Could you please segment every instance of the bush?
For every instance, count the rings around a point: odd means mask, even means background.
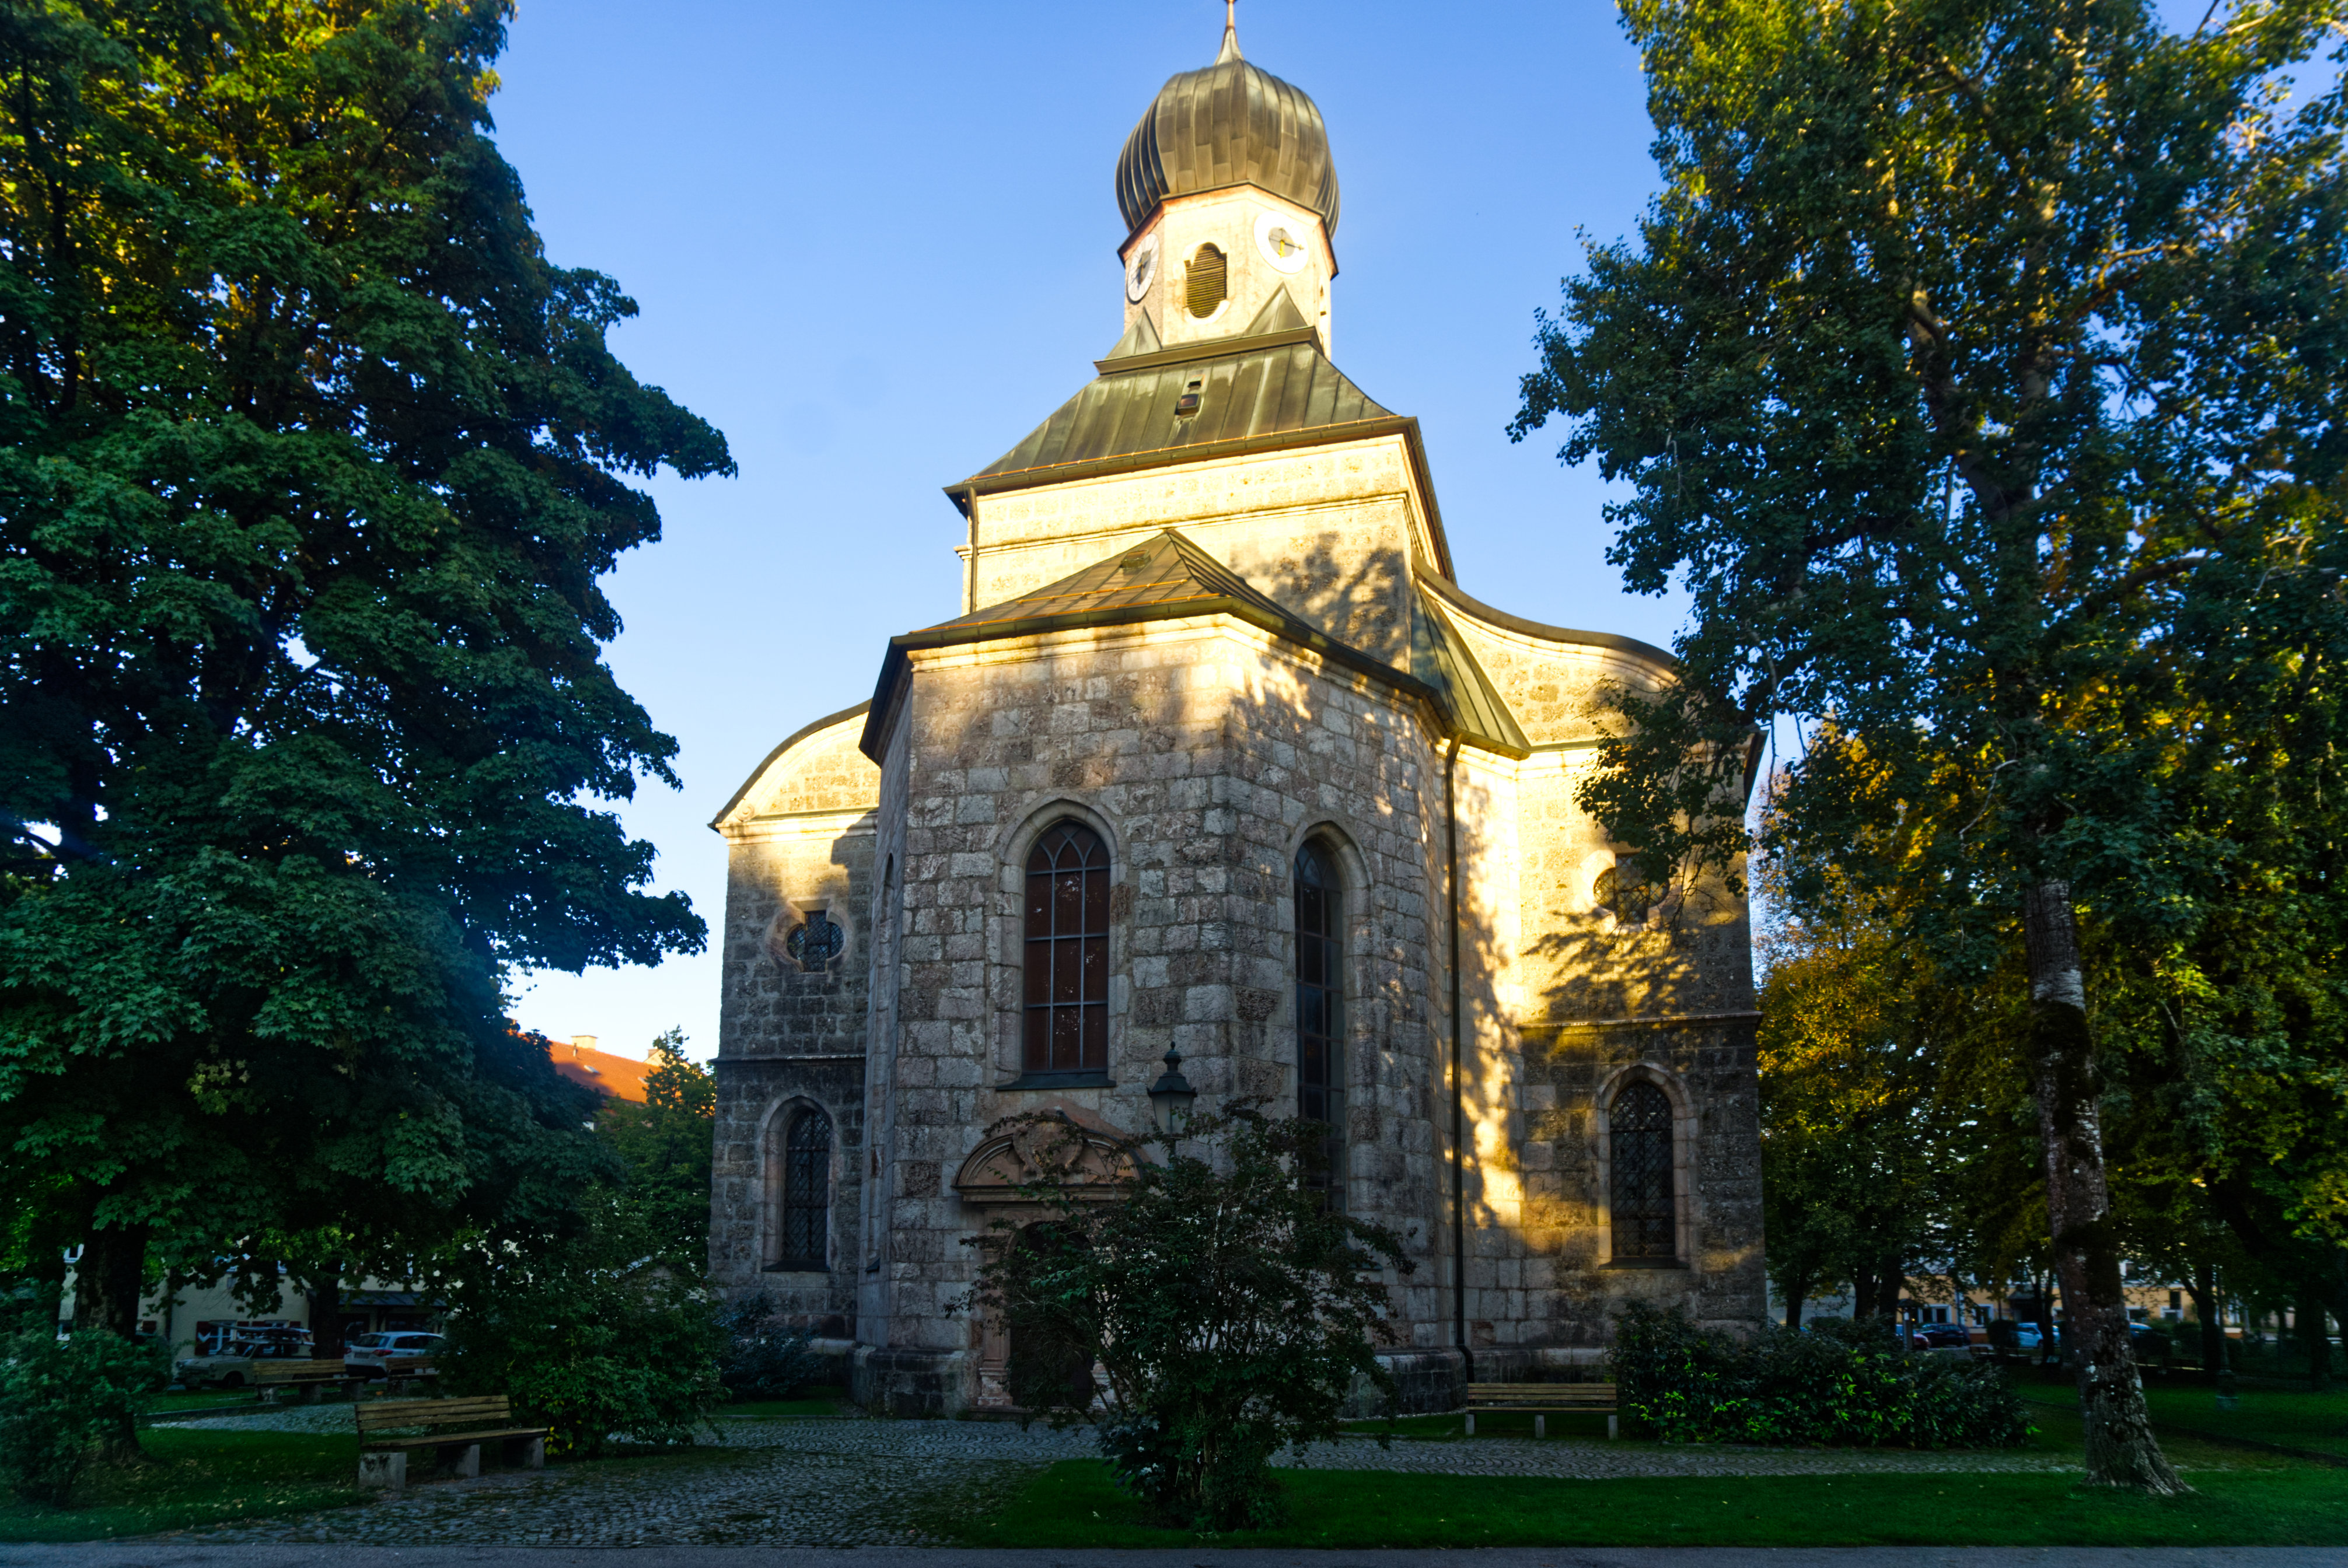
[[[1699,1328],[1684,1315],[1632,1304],[1619,1313],[1611,1360],[1622,1414],[1631,1426],[1668,1440],[1843,1446],[2004,1447],[2024,1442],[2030,1430],[2018,1398],[1997,1368],[1940,1358],[1901,1354],[1896,1338],[1879,1322],[1815,1324],[1807,1335],[1770,1327],[1749,1341]]]
[[[743,1299],[721,1314],[720,1325],[726,1339],[719,1368],[720,1380],[736,1401],[786,1399],[800,1385],[815,1381],[829,1374],[829,1359],[812,1351],[808,1334],[788,1330],[776,1321],[772,1301],[762,1293]]]
[[[998,1315],[1010,1335],[1012,1397],[1025,1409],[1054,1411],[1055,1420],[1095,1419],[1101,1446],[1126,1487],[1179,1525],[1219,1531],[1270,1525],[1282,1512],[1268,1460],[1282,1447],[1335,1439],[1346,1398],[1358,1377],[1393,1395],[1393,1378],[1375,1359],[1374,1342],[1389,1337],[1380,1266],[1410,1270],[1392,1233],[1325,1209],[1310,1179],[1323,1161],[1325,1128],[1306,1120],[1272,1121],[1244,1110],[1193,1123],[1187,1141],[1214,1154],[1212,1162],[1167,1148],[1162,1161],[1052,1116],[1018,1118],[1022,1148],[1040,1178],[1023,1191],[1050,1216],[1022,1227],[1000,1221],[980,1243],[987,1254],[972,1305]]]
[[[77,1479],[101,1444],[134,1430],[136,1419],[161,1393],[172,1375],[168,1347],[140,1346],[108,1330],[85,1329],[62,1341],[55,1335],[53,1307],[36,1327],[19,1329],[0,1348],[0,1475],[16,1495],[27,1501],[66,1506]]]
[[[448,1260],[444,1286],[450,1306],[447,1338],[438,1358],[448,1387],[456,1393],[510,1394],[518,1418],[550,1426],[553,1450],[585,1457],[599,1456],[615,1434],[645,1443],[691,1443],[710,1409],[725,1396],[716,1364],[724,1341],[716,1302],[702,1282],[662,1262],[653,1223],[617,1195],[596,1188],[581,1201],[582,1230],[567,1238],[527,1248],[506,1245],[479,1246]]]

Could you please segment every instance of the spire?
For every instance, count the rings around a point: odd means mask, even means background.
[[[1235,14],[1235,0],[1226,0],[1226,26],[1218,56],[1215,63],[1219,65],[1242,58],[1236,36]]]

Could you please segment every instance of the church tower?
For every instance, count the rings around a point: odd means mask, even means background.
[[[729,851],[711,1274],[730,1296],[762,1293],[846,1360],[857,1399],[905,1414],[1003,1406],[1015,1344],[955,1309],[976,1267],[966,1239],[1020,1214],[1025,1156],[1004,1119],[1053,1110],[1112,1143],[1150,1124],[1147,1091],[1171,1050],[1206,1106],[1252,1096],[1331,1125],[1330,1201],[1402,1234],[1416,1267],[1395,1285],[1395,1369],[1410,1409],[1451,1409],[1464,1379],[1532,1377],[1601,1358],[1614,1306],[1631,1298],[1685,1306],[1706,1322],[1749,1327],[1764,1315],[1749,934],[1742,893],[1723,882],[1639,886],[1574,797],[1613,692],[1673,680],[1671,656],[1629,639],[1547,626],[1490,608],[1457,586],[1417,421],[1374,403],[1330,358],[1339,186],[1325,124],[1309,96],[1243,57],[1229,13],[1217,58],[1166,82],[1117,159],[1124,328],[1085,384],[1007,453],[945,489],[962,521],[960,613],[888,641],[871,702],[814,722],[778,745],[716,818]]]

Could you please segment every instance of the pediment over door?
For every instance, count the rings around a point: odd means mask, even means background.
[[[962,1163],[953,1182],[953,1190],[966,1202],[991,1204],[1035,1203],[1036,1199],[1022,1190],[1045,1179],[1047,1172],[1057,1166],[1064,1189],[1083,1201],[1109,1201],[1117,1196],[1121,1184],[1132,1175],[1133,1159],[1130,1149],[1109,1134],[1065,1121],[1034,1122],[987,1137]]]

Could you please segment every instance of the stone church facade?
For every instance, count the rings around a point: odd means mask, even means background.
[[[1414,1407],[1449,1408],[1461,1380],[1536,1377],[1601,1356],[1613,1307],[1632,1299],[1684,1306],[1707,1323],[1752,1327],[1765,1313],[1749,931],[1744,897],[1721,884],[1641,889],[1573,794],[1592,758],[1608,691],[1669,680],[1670,656],[1628,639],[1544,626],[1488,607],[1457,584],[1417,423],[1373,403],[1329,358],[1338,188],[1320,112],[1301,91],[1243,59],[1230,30],[1214,65],[1172,77],[1128,138],[1117,176],[1126,229],[1124,333],[1088,384],[1002,459],[947,489],[964,526],[961,614],[889,641],[871,702],[814,722],[775,749],[713,823],[729,845],[711,1269],[729,1295],[757,1293],[850,1354],[859,1399],[910,1414],[1003,1404],[1004,1337],[955,1308],[977,1264],[966,1240],[1008,1212],[1020,1153],[993,1129],[1007,1116],[1049,1109],[1108,1134],[1149,1127],[1148,1090],[1174,1050],[1205,1111],[1240,1095],[1313,1112],[1336,1129],[1332,1201],[1402,1234],[1416,1268],[1395,1284],[1395,1362]]]

